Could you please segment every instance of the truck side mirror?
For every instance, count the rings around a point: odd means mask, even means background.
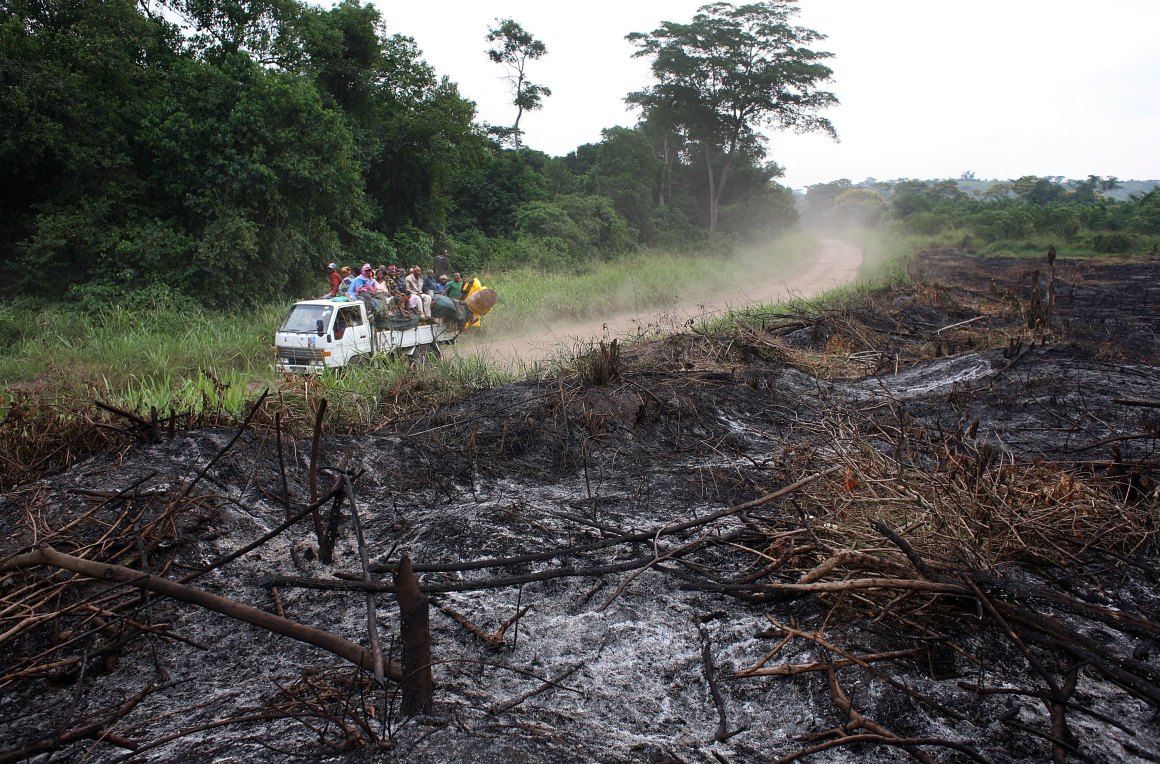
[[[325,332],[323,319],[316,320],[316,334],[322,337]]]

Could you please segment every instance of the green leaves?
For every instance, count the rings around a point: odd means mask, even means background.
[[[149,186],[157,190],[155,214],[192,233],[198,244],[179,268],[179,288],[190,290],[217,304],[229,304],[245,297],[269,298],[301,285],[311,262],[325,262],[335,254],[340,234],[356,226],[365,213],[361,178],[354,158],[353,139],[338,113],[324,109],[316,90],[300,77],[258,66],[247,57],[236,54],[218,62],[188,60],[172,73],[167,96],[146,122],[142,141],[154,158]],[[248,273],[262,274],[244,293],[235,284]]]
[[[542,107],[542,99],[551,96],[551,91],[548,87],[530,82],[526,74],[527,62],[540,58],[548,52],[544,43],[536,39],[516,22],[509,18],[497,20],[497,26],[490,28],[486,38],[488,42],[499,42],[498,46],[487,50],[487,56],[495,63],[504,65],[508,73],[506,77],[511,86],[514,104],[517,108],[517,116],[510,133],[516,149],[521,149],[519,125],[523,112],[537,110]]]
[[[147,285],[177,290],[217,306],[312,292],[320,264],[341,259],[344,246],[365,254],[390,251],[390,234],[413,225],[433,232],[448,224],[453,181],[487,143],[473,123],[474,107],[422,60],[412,39],[388,35],[375,6],[346,0],[326,11],[292,0],[162,0],[186,24],[183,32],[128,0],[93,3],[48,3],[14,0],[0,10],[0,101],[6,128],[0,132],[0,160],[8,179],[0,188],[0,267],[10,284],[33,285],[48,276],[124,292]]]
[[[836,138],[834,126],[818,112],[838,103],[835,95],[818,87],[831,78],[832,71],[823,62],[833,55],[805,47],[825,38],[820,33],[788,23],[798,11],[792,0],[769,0],[740,6],[722,2],[703,6],[690,23],[665,22],[651,33],[632,33],[626,38],[637,46],[636,56],[652,57],[652,70],[657,83],[628,97],[628,102],[641,108],[647,120],[669,125],[675,135],[695,144],[704,157],[708,168],[710,233],[716,230],[718,205],[728,179],[730,167],[740,150],[758,156],[764,139],[757,133],[758,128],[791,129],[797,132],[822,132]]]
[[[0,132],[0,165],[7,175],[0,188],[0,265],[8,282],[24,286],[31,266],[38,281],[47,276],[81,282],[104,270],[112,260],[120,226],[124,224],[139,188],[136,176],[137,155],[132,141],[140,109],[157,93],[165,67],[174,57],[171,47],[175,38],[171,25],[141,16],[131,2],[115,0],[105,3],[43,3],[14,0],[0,9],[0,46],[5,52],[0,68],[0,108],[5,126]]]

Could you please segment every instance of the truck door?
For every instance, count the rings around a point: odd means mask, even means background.
[[[334,330],[335,350],[334,355],[338,366],[345,365],[358,356],[368,355],[371,351],[370,328],[366,319],[363,305],[359,303],[340,307],[335,317]]]

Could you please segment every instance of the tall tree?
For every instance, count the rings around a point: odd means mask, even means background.
[[[1060,200],[1066,193],[1059,176],[1040,176],[1026,175],[1012,181],[1014,193],[1026,204],[1037,205],[1044,205],[1050,202]]]
[[[195,50],[210,57],[243,52],[262,65],[284,67],[292,64],[299,55],[296,25],[306,6],[299,0],[158,0],[158,4],[168,9],[170,15],[177,14],[189,35],[189,42]]]
[[[517,108],[517,116],[510,133],[517,151],[521,145],[519,124],[524,112],[537,110],[542,107],[542,99],[552,95],[548,87],[533,83],[527,79],[526,68],[529,61],[539,59],[548,52],[542,41],[536,39],[518,23],[510,19],[497,19],[497,26],[489,29],[486,41],[499,44],[488,50],[487,55],[495,63],[504,65],[509,73],[504,77],[510,83],[513,95],[513,103]]]
[[[159,273],[159,279],[215,305],[236,305],[288,293],[300,293],[312,268],[339,256],[341,239],[365,220],[365,199],[351,134],[338,113],[324,108],[316,88],[302,77],[262,66],[237,52],[218,61],[184,60],[167,79],[165,96],[156,99],[142,121],[140,145],[150,158],[141,227],[150,235],[134,235],[123,247],[141,271]],[[165,238],[166,261],[156,262],[160,248],[149,243],[161,236],[153,221],[179,233]]]
[[[819,85],[830,80],[833,71],[822,62],[833,55],[805,47],[826,38],[821,33],[789,23],[798,12],[795,0],[768,0],[737,6],[723,1],[702,6],[690,23],[665,22],[651,33],[632,33],[626,38],[638,47],[635,57],[651,57],[656,84],[627,97],[628,102],[642,108],[646,119],[655,119],[659,111],[703,153],[708,179],[709,233],[717,231],[718,208],[734,161],[739,155],[762,156],[764,139],[758,128],[789,129],[799,132],[823,132],[837,139],[833,124],[817,112],[837,103],[835,94],[819,89]]]

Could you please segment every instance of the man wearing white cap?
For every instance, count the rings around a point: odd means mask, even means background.
[[[330,292],[325,296],[330,298],[338,296],[342,278],[339,272],[337,263],[332,262],[328,264],[329,272]]]
[[[410,270],[410,274],[406,277],[405,282],[408,293],[418,295],[421,301],[421,309],[423,317],[430,318],[430,309],[432,294],[424,292],[423,280],[421,270],[418,265],[414,265]]]

